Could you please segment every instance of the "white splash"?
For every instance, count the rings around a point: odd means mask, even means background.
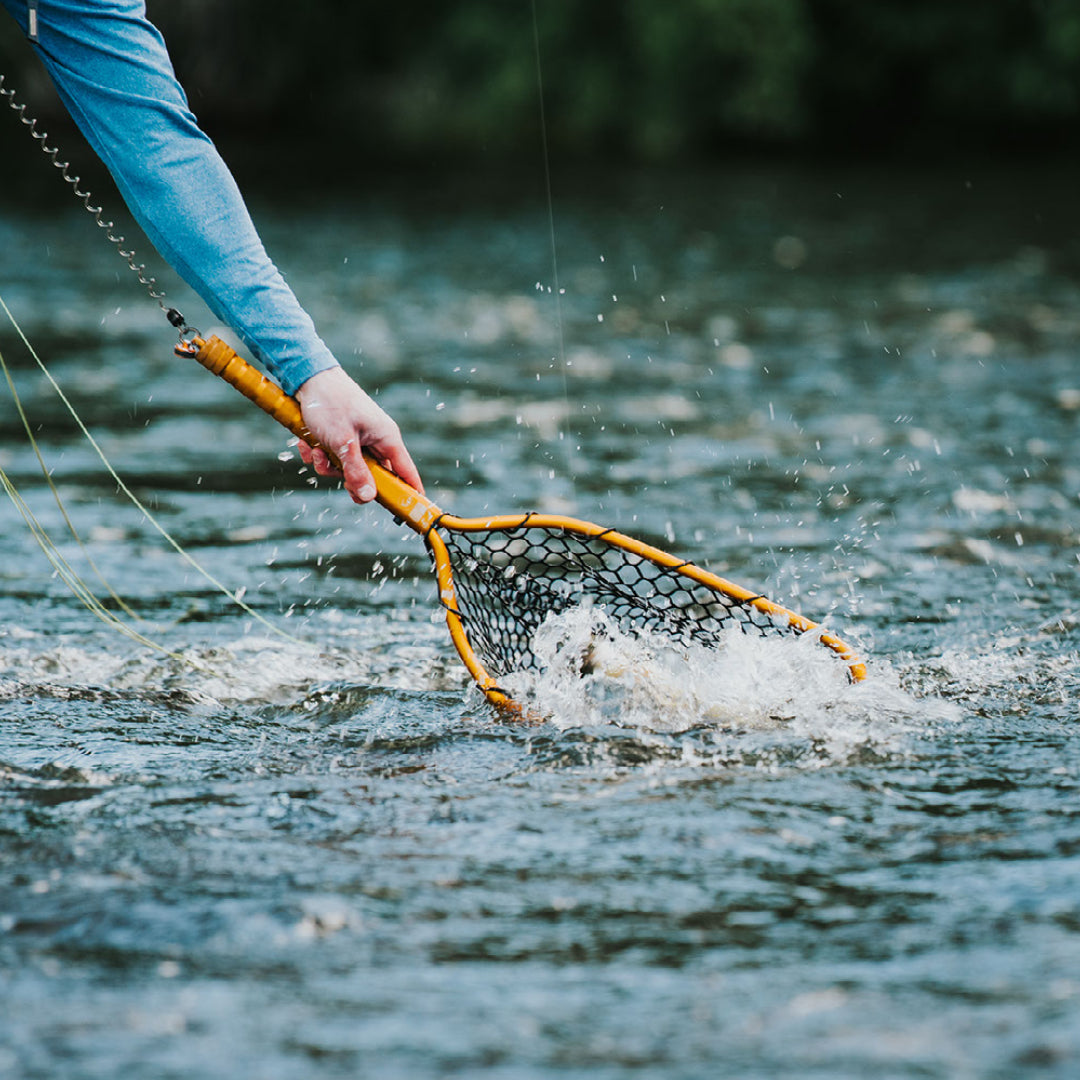
[[[661,732],[678,732],[698,728],[782,729],[810,736],[834,735],[843,728],[849,738],[862,737],[871,722],[926,714],[920,703],[886,678],[852,684],[846,664],[812,632],[797,636],[753,637],[735,628],[724,635],[718,648],[678,647],[656,636],[646,638],[625,634],[601,611],[579,607],[547,618],[532,641],[542,672],[516,673],[502,681],[519,701],[528,701],[559,727],[612,724]]]

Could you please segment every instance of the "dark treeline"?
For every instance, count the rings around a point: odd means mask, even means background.
[[[705,0],[536,0],[535,35],[532,0],[407,0],[398,4],[277,0],[149,0],[150,15],[164,31],[195,110],[210,130],[264,134],[304,132],[361,154],[385,157],[534,153],[539,135],[537,37],[550,144],[561,155],[654,161],[714,155],[734,148],[857,154],[1071,148],[1080,118],[1080,5],[1074,0]],[[0,32],[0,64],[18,84],[37,86],[27,49],[9,22]]]

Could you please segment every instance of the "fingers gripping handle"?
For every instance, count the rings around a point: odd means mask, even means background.
[[[340,468],[340,461],[337,455],[314,438],[305,425],[299,404],[275,383],[268,379],[219,338],[212,336],[208,340],[194,339],[183,355],[192,355],[207,369],[224,380],[275,419],[288,430],[312,446],[317,446],[324,451],[335,466]],[[424,533],[433,520],[442,515],[440,509],[383,466],[365,451],[364,457],[375,481],[378,501],[417,532]]]

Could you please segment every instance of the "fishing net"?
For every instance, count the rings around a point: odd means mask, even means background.
[[[717,647],[723,632],[736,628],[747,634],[761,636],[798,634],[803,628],[791,623],[789,613],[750,593],[728,593],[695,580],[684,571],[689,564],[661,565],[616,543],[624,538],[611,530],[588,536],[565,528],[526,526],[465,531],[439,530],[452,566],[458,611],[468,640],[487,671],[497,678],[515,672],[535,670],[540,666],[533,648],[536,633],[547,617],[577,606],[597,607],[623,631],[642,637],[660,635],[675,645]]]
[[[852,680],[862,680],[866,670],[843,641],[819,630],[810,621],[728,581],[629,536],[577,519],[533,513],[484,519],[451,516],[370,457],[365,458],[375,480],[378,501],[400,521],[424,537],[432,557],[449,631],[459,654],[486,697],[495,704],[515,707],[510,694],[496,684],[500,677],[542,669],[533,645],[546,620],[576,607],[595,607],[618,629],[642,639],[660,636],[675,646],[719,647],[729,630],[762,637],[816,633],[818,640],[846,661]],[[193,336],[177,346],[176,353],[193,358],[236,388],[300,438],[311,441],[298,404],[216,337],[206,341]]]

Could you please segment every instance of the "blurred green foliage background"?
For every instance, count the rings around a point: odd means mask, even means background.
[[[743,150],[869,154],[1072,149],[1080,116],[1080,4],[1075,0],[607,0],[476,0],[407,0],[394,4],[265,0],[148,0],[149,13],[164,32],[197,114],[210,131],[262,134],[302,130],[364,155],[384,158],[534,154],[540,136],[537,41],[550,147],[561,156],[649,161],[701,159]],[[0,68],[19,86],[42,89],[27,48],[10,20],[0,28]]]

